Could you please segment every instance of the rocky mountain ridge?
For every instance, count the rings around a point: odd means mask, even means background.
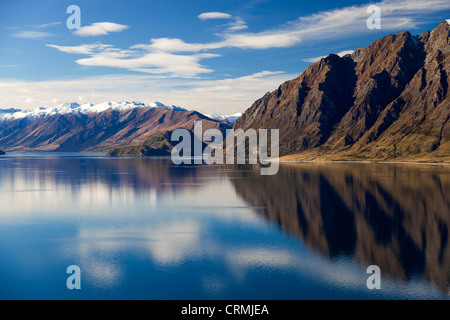
[[[368,47],[357,49],[354,53],[342,57],[332,54],[310,66],[297,78],[286,82],[273,92],[267,93],[253,104],[235,123],[235,128],[280,129],[280,151],[282,155],[290,155],[285,159],[308,160],[354,160],[425,159],[435,161],[450,161],[450,96],[448,88],[450,69],[450,27],[446,20],[433,29],[415,37],[407,31],[390,35],[375,41]]]

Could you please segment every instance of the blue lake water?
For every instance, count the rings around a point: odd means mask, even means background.
[[[257,166],[175,166],[167,158],[135,159],[113,158],[100,154],[12,153],[0,158],[0,299],[366,299],[449,299],[450,277],[450,245],[448,239],[450,223],[450,167],[401,164],[314,163],[281,164],[278,175],[261,177]],[[368,265],[378,265],[381,270],[381,290],[369,290],[366,285]],[[75,264],[81,268],[81,290],[68,290],[66,268]]]

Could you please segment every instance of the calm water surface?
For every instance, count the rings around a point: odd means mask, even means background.
[[[400,164],[310,164],[282,164],[276,176],[260,176],[257,166],[174,166],[169,159],[130,159],[110,158],[100,154],[16,154],[0,157],[0,299],[332,299],[449,299],[450,275],[450,167]],[[377,264],[382,270],[381,290],[367,290],[367,266]],[[81,269],[81,290],[68,290],[66,286],[68,265],[78,265]]]

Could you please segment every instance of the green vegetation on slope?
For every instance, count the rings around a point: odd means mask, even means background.
[[[153,135],[142,144],[134,146],[124,146],[116,148],[109,152],[108,155],[115,156],[170,156],[173,146],[170,139],[171,132],[168,131],[164,132],[159,132]]]

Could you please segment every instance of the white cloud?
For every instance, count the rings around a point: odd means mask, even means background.
[[[232,47],[258,49],[264,49],[276,47],[289,47],[305,41],[318,41],[328,39],[350,38],[356,35],[361,35],[375,32],[366,28],[366,21],[369,16],[366,10],[369,4],[346,7],[317,13],[301,17],[276,28],[258,33],[222,34],[223,41],[216,43],[203,45],[203,50],[213,49],[225,47]],[[381,9],[382,31],[402,31],[408,29],[413,29],[424,23],[429,23],[429,15],[443,10],[450,9],[450,2],[446,0],[431,0],[427,1],[417,0],[386,0],[376,3]],[[197,49],[201,46],[197,45]]]
[[[33,109],[37,107],[51,107],[55,106],[49,99],[55,99],[60,102],[77,101],[81,103],[100,103],[106,101],[121,101],[126,100],[147,102],[162,101],[169,104],[173,104],[190,109],[194,109],[204,113],[229,114],[245,111],[254,101],[262,96],[268,91],[274,90],[283,82],[298,76],[294,74],[285,74],[281,72],[264,71],[241,77],[216,80],[186,79],[174,79],[159,75],[144,75],[140,74],[132,75],[108,75],[62,80],[40,81],[26,81],[0,80],[0,108],[14,108]],[[24,104],[24,100],[31,97],[35,100],[33,104]]]
[[[230,26],[228,29],[228,31],[237,31],[247,29],[248,27],[243,19],[239,17],[235,17],[235,21],[229,24]]]
[[[295,21],[289,23],[283,28],[286,32],[296,34],[301,36],[303,40],[320,40],[334,38],[347,38],[358,35],[374,32],[366,27],[366,21],[369,16],[366,11],[368,4],[353,6],[321,12],[307,16],[301,17]],[[385,0],[377,3],[371,3],[379,6],[381,10],[381,23],[382,31],[403,30],[415,28],[424,23],[429,23],[429,14],[439,12],[446,9],[450,9],[450,2],[447,0],[431,0],[427,1],[417,0]]]
[[[19,31],[11,35],[12,36],[17,38],[30,39],[41,39],[55,36],[55,34],[47,32],[30,30],[22,30],[24,31]],[[51,23],[50,23],[32,26],[35,28],[42,29],[61,24],[63,22],[53,22]],[[8,27],[5,29],[12,30],[19,30],[22,28],[20,27]]]
[[[345,50],[340,52],[336,55],[340,55],[338,56],[342,57],[348,54],[351,54],[355,51],[353,50]]]
[[[45,28],[57,25],[62,24],[62,22],[52,22],[54,23],[50,23],[39,25],[38,28]]]
[[[54,36],[54,34],[46,32],[34,31],[22,31],[12,34],[13,37],[28,39],[39,39],[46,38]]]
[[[204,44],[200,43],[185,43],[182,39],[174,38],[163,38],[151,39],[151,44],[141,44],[133,46],[129,49],[145,49],[151,51],[178,52],[196,52],[216,49],[227,48],[260,49],[288,47],[300,42],[301,40],[299,36],[291,34],[275,33],[243,33],[239,34],[227,34],[222,37],[224,37],[223,41],[208,43]]]
[[[151,39],[151,44],[147,45],[148,44],[142,44],[133,46],[129,49],[145,49],[149,51],[177,52],[196,52],[200,51],[214,48],[214,46],[210,46],[202,44],[196,43],[193,44],[187,43],[180,39],[176,38],[159,38],[155,39]]]
[[[232,18],[232,15],[226,13],[218,12],[207,12],[203,13],[202,12],[199,16],[198,14],[198,18],[202,20],[213,19],[228,19]]]
[[[89,55],[89,57],[76,60],[76,63],[85,66],[95,66],[125,69],[138,72],[156,74],[162,74],[169,75],[173,77],[183,77],[188,78],[197,76],[198,74],[209,73],[213,71],[201,65],[199,60],[217,57],[221,55],[208,53],[203,53],[187,55],[175,54],[168,52],[176,47],[177,43],[182,44],[176,39],[160,39],[149,45],[138,45],[126,50],[115,48],[111,45],[98,43],[92,44],[85,44],[77,46],[61,46],[50,44],[46,45],[65,53]],[[191,45],[188,45],[187,51],[192,51]]]
[[[321,57],[317,57],[311,58],[303,59],[303,61],[308,62],[314,63],[328,56],[319,56]],[[339,56],[342,57],[348,54],[351,54],[355,51],[353,50],[344,50],[346,51],[342,51],[336,54]]]
[[[54,48],[62,52],[73,54],[83,54],[87,55],[89,54],[93,54],[102,50],[112,47],[111,45],[97,44],[85,44],[77,46],[62,46],[47,44],[46,46]]]
[[[237,31],[247,29],[248,27],[245,22],[242,18],[237,16],[233,16],[229,14],[220,12],[207,12],[199,15],[198,18],[202,20],[213,19],[233,19],[234,21],[226,25],[227,27],[228,25],[227,31],[234,32],[232,31]]]
[[[74,33],[77,35],[82,36],[93,36],[106,35],[112,32],[120,32],[124,30],[129,28],[128,26],[115,23],[107,22],[99,22],[97,23],[93,23],[92,25],[83,27],[78,30],[77,29]]]
[[[77,60],[76,62],[81,65],[88,66],[100,66],[116,68],[121,68],[140,72],[158,74],[169,74],[178,77],[193,77],[202,73],[209,73],[213,71],[202,66],[199,62],[199,59],[215,57],[218,55],[209,54],[191,55],[179,55],[163,52],[152,52],[133,58],[122,59],[120,56],[113,56],[107,53],[100,53],[87,58]]]
[[[250,33],[244,34],[232,34],[226,36],[226,40],[222,43],[223,47],[235,47],[249,49],[259,49],[278,48],[289,47],[294,45],[300,42],[301,38],[297,35],[286,33],[271,33],[267,33],[251,34]]]
[[[169,75],[173,77],[195,77],[201,74],[214,72],[200,63],[201,59],[220,56],[216,54],[174,54],[180,52],[195,53],[221,49],[222,48],[262,49],[291,47],[303,42],[309,42],[346,38],[371,32],[366,26],[368,15],[366,11],[368,5],[360,5],[325,11],[301,17],[277,28],[256,33],[238,32],[248,27],[242,19],[223,12],[209,12],[203,13],[198,16],[201,20],[212,19],[233,19],[232,23],[225,25],[229,28],[217,35],[222,39],[216,42],[204,43],[186,43],[183,39],[173,38],[152,38],[150,44],[136,44],[127,49],[117,49],[109,45],[95,44],[75,46],[71,47],[66,46],[48,45],[63,52],[90,55],[90,57],[76,60],[78,64],[86,66],[99,66],[124,69],[138,72]],[[423,22],[428,14],[450,8],[450,2],[446,0],[430,0],[425,4],[420,0],[386,0],[376,3],[380,6],[382,14],[382,30],[402,30],[415,27]],[[127,26],[110,23],[96,23],[76,31],[81,35],[95,35],[124,30]],[[309,62],[313,62],[321,58],[317,57],[303,60]]]

